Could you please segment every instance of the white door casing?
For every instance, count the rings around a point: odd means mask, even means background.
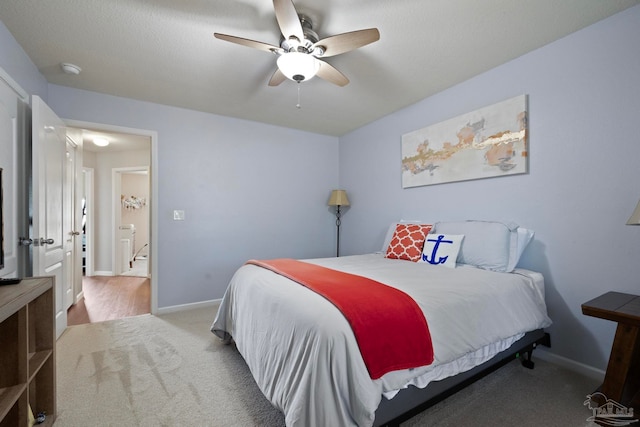
[[[85,242],[84,241],[85,272],[86,276],[90,276],[94,275],[93,259],[94,257],[93,253],[94,225],[94,169],[83,167],[84,184],[83,193],[85,200],[85,208],[86,212],[84,228],[85,232],[84,236]]]
[[[32,95],[32,167],[33,183],[32,210],[33,270],[33,276],[55,276],[55,300],[56,334],[58,338],[67,326],[67,314],[65,304],[65,291],[69,285],[65,278],[66,273],[65,266],[63,226],[64,186],[66,163],[66,128],[61,119],[37,96]]]
[[[0,268],[0,277],[19,277],[18,259],[20,255],[19,248],[19,215],[26,215],[26,213],[19,209],[19,195],[17,191],[21,184],[19,175],[18,160],[18,146],[22,136],[20,134],[23,130],[20,116],[26,109],[26,104],[28,96],[0,67],[0,167],[3,171],[3,191],[4,261],[4,268]]]
[[[148,137],[151,142],[151,157],[148,169],[150,186],[149,203],[149,238],[148,269],[151,285],[151,314],[156,314],[158,310],[158,289],[157,270],[158,238],[158,221],[156,220],[158,213],[158,180],[151,178],[158,172],[158,136],[156,131],[130,128],[99,123],[66,119],[67,126],[78,128],[87,128],[99,131],[123,133]],[[93,256],[88,257],[87,262],[95,261],[96,254],[96,241],[90,237],[97,235],[96,225],[88,223],[87,246],[88,253],[93,252]],[[93,209],[94,215],[89,214],[87,220],[95,217],[95,203],[97,199],[94,194],[94,205],[88,204],[87,209]],[[93,266],[88,265],[87,274],[95,274],[96,270],[95,262]],[[85,192],[90,193],[92,188],[85,188]],[[115,255],[112,244],[112,261]],[[115,229],[115,220],[112,219],[112,225]],[[111,235],[116,237],[115,232]]]

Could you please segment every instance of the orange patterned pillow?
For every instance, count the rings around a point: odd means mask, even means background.
[[[426,235],[430,232],[432,225],[418,224],[397,224],[394,234],[387,249],[385,258],[409,260],[415,262],[420,260]]]

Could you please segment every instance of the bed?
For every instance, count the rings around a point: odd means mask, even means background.
[[[373,380],[368,371],[349,323],[336,306],[320,295],[282,275],[254,264],[245,264],[234,274],[210,330],[226,342],[234,342],[262,392],[272,404],[284,413],[287,426],[365,426],[395,424],[497,366],[517,352],[530,352],[536,344],[546,342],[548,338],[543,329],[552,323],[547,315],[542,274],[515,267],[508,272],[472,266],[473,230],[466,230],[465,245],[461,244],[453,259],[454,268],[390,256],[387,252],[342,257],[302,260],[307,263],[368,278],[404,292],[416,302],[428,323],[434,360],[427,365],[393,371]],[[422,254],[436,255],[436,251],[426,250],[429,232],[450,230],[447,223],[425,228],[423,241],[418,243]],[[484,239],[482,259],[486,261],[487,243]],[[517,227],[506,234],[517,233]],[[452,229],[465,231],[464,227]],[[510,242],[517,243],[517,236]]]

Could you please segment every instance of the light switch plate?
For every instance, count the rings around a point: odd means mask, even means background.
[[[173,219],[177,221],[181,221],[185,219],[185,211],[183,210],[174,210],[173,213]]]

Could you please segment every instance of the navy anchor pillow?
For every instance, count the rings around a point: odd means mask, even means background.
[[[464,235],[438,234],[428,234],[425,240],[422,255],[420,261],[435,265],[443,265],[450,268],[455,268],[458,255]]]

